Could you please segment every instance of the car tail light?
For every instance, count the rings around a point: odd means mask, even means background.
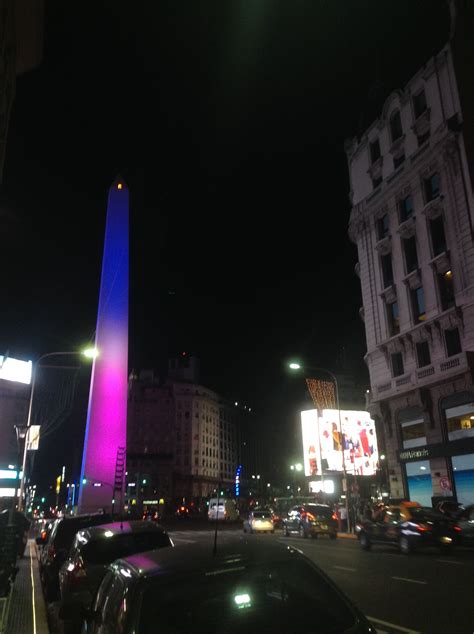
[[[310,521],[315,521],[315,519],[316,519],[314,515],[308,512],[304,516]]]
[[[75,586],[83,583],[86,577],[86,573],[82,559],[79,555],[73,562],[69,564],[67,568],[71,584]]]
[[[336,513],[334,512],[331,517],[333,520],[337,520],[338,518]]]
[[[463,531],[462,530],[460,526],[456,525],[454,525],[454,531],[459,532]]]
[[[47,532],[44,528],[41,532],[40,536],[42,541],[45,541],[47,536]]]
[[[428,525],[424,524],[414,524],[415,528],[416,528],[421,532],[431,531],[432,529],[432,527]]]

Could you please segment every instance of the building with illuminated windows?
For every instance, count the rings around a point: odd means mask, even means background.
[[[418,70],[406,85],[388,96],[378,117],[361,136],[346,141],[352,204],[349,233],[358,250],[356,272],[360,278],[363,304],[359,312],[365,324],[367,344],[366,361],[369,369],[371,386],[367,406],[376,423],[381,453],[385,454],[392,498],[406,497],[431,506],[433,496],[455,496],[462,503],[474,503],[474,229],[473,177],[474,165],[474,95],[470,79],[474,57],[471,34],[465,32],[473,23],[472,16],[454,14],[461,4],[452,2],[453,19],[450,40],[439,53]]]
[[[161,383],[152,370],[131,374],[129,384],[129,398],[127,432],[127,497],[130,506],[133,499],[139,507],[147,501],[157,500],[200,499],[211,496],[218,486],[232,494],[237,465],[238,451],[238,439],[236,426],[234,422],[234,406],[214,392],[198,383],[198,360],[193,357],[170,359],[167,381]]]

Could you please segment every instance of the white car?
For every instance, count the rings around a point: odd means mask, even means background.
[[[271,512],[267,511],[254,511],[249,514],[248,520],[244,521],[243,529],[246,534],[247,530],[249,533],[264,532],[269,532],[274,533],[274,525]]]

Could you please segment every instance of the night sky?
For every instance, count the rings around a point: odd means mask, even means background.
[[[350,1],[308,0],[285,2],[273,0],[176,2],[83,2],[76,5],[50,0],[46,12],[44,61],[40,68],[18,79],[0,206],[4,268],[0,322],[0,351],[28,359],[51,350],[76,349],[94,336],[107,189],[119,171],[129,183],[132,197],[130,368],[165,368],[167,356],[183,349],[200,357],[204,384],[255,408],[262,428],[280,430],[280,438],[290,437],[287,452],[294,451],[295,409],[304,393],[304,384],[286,374],[282,365],[292,355],[335,369],[343,356],[364,382],[365,337],[358,310],[361,303],[359,281],[354,272],[357,252],[346,235],[350,209],[344,141],[373,120],[391,90],[405,83],[423,62],[444,44],[449,33],[445,0]],[[66,446],[73,431],[69,422],[63,427]],[[50,443],[44,442],[43,454],[54,455]]]

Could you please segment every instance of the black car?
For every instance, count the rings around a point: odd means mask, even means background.
[[[450,550],[455,542],[456,534],[454,523],[443,515],[428,507],[423,507],[415,502],[405,502],[397,505],[391,505],[383,507],[377,510],[372,519],[367,519],[359,523],[357,528],[360,545],[363,550],[369,550],[373,544],[393,545],[399,548],[402,553],[407,554],[420,547],[437,547],[443,550]]]
[[[464,546],[474,546],[474,505],[469,505],[460,510],[456,518],[455,530],[458,534],[458,541]]]
[[[59,598],[59,583],[58,576],[60,568],[66,559],[76,534],[80,530],[88,527],[106,523],[112,521],[111,515],[97,514],[80,515],[72,517],[67,517],[56,520],[40,558],[40,576],[46,601],[50,602]],[[40,537],[37,541],[40,545],[42,541]]]
[[[315,538],[319,535],[327,535],[332,539],[336,539],[338,526],[337,516],[328,505],[312,503],[293,507],[288,513],[288,517],[283,520],[283,532],[286,537],[292,532],[297,532],[300,536],[305,538],[310,536]]]
[[[297,632],[301,634],[338,632],[365,633],[376,632],[362,614],[324,573],[298,550],[275,542],[263,543],[243,539],[220,545],[215,556],[209,544],[197,544],[136,555],[116,562],[110,566],[99,588],[83,629],[88,634],[103,634],[110,632],[125,634],[154,634],[159,631],[173,634],[194,632],[207,634],[253,632],[271,633],[278,632]]]
[[[441,513],[449,518],[455,518],[464,508],[462,504],[458,502],[451,500],[447,500],[445,501],[441,501],[436,505],[435,510]]]
[[[88,608],[109,564],[115,560],[137,553],[161,548],[172,547],[173,543],[164,529],[156,523],[147,521],[133,521],[131,522],[118,522],[89,527],[78,532],[75,537],[73,545],[66,560],[60,569],[59,576],[61,599],[60,615],[65,622],[68,633],[80,631],[78,627],[69,616],[69,607],[73,604],[79,603]]]

